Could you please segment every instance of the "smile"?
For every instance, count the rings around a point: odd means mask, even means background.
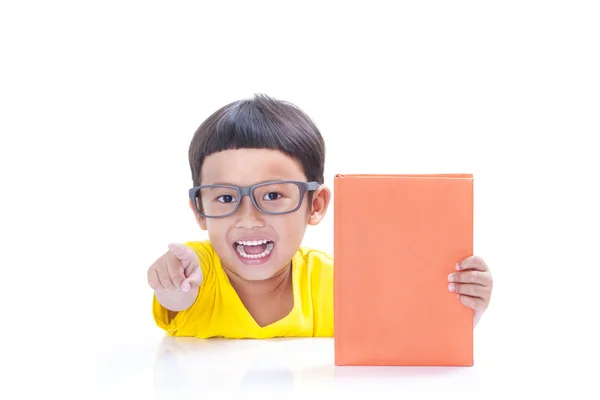
[[[235,242],[235,248],[238,254],[242,257],[248,259],[258,259],[263,258],[269,255],[272,251],[274,247],[274,242],[270,240],[259,240],[255,241],[239,241]]]

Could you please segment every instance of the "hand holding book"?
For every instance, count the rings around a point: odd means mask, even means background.
[[[483,259],[477,256],[472,256],[464,259],[457,263],[456,268],[459,272],[453,272],[448,275],[448,281],[451,282],[448,287],[449,291],[456,293],[461,303],[470,308],[474,309],[474,326],[478,323],[481,317],[487,308],[490,302],[493,285],[493,280],[491,272]]]

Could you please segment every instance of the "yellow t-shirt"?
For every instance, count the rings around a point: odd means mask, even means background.
[[[181,311],[170,321],[167,311],[157,300],[155,295],[153,302],[153,315],[157,325],[165,331],[167,336],[191,336],[201,338],[219,337],[230,338],[316,337],[333,337],[333,260],[327,253],[302,247],[296,253],[292,259],[292,276],[294,299],[294,306],[291,312],[282,319],[264,327],[258,325],[243,304],[225,272],[220,260],[209,241],[185,243],[198,255],[203,275],[203,280],[194,304],[186,310]]]

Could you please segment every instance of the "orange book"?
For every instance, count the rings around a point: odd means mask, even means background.
[[[462,304],[456,294],[448,291],[448,274],[454,271],[457,262],[473,254],[473,176],[469,174],[426,174],[422,175],[336,175],[334,179],[334,333],[335,365],[473,366],[473,311]]]

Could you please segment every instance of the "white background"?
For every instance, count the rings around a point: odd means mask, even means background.
[[[495,284],[492,302],[475,333],[476,371],[483,394],[513,393],[515,383],[523,383],[530,393],[589,390],[587,397],[598,393],[598,308],[599,183],[600,83],[600,10],[594,1],[314,2],[259,2],[7,1],[0,4],[0,123],[2,322],[3,389],[18,395],[83,389],[89,398],[104,383],[116,393],[151,397],[155,387],[150,373],[132,374],[136,367],[143,371],[163,333],[153,324],[146,269],[171,241],[204,239],[187,205],[187,190],[192,182],[186,153],[195,128],[213,111],[232,101],[262,92],[297,104],[315,120],[327,143],[326,184],[338,173],[473,173],[475,177],[475,250],[491,267]],[[333,250],[333,209],[320,226],[309,228],[304,244]],[[467,378],[442,386],[457,395],[469,392]],[[422,375],[417,391],[435,386],[441,377]],[[353,377],[366,385],[379,371]]]

